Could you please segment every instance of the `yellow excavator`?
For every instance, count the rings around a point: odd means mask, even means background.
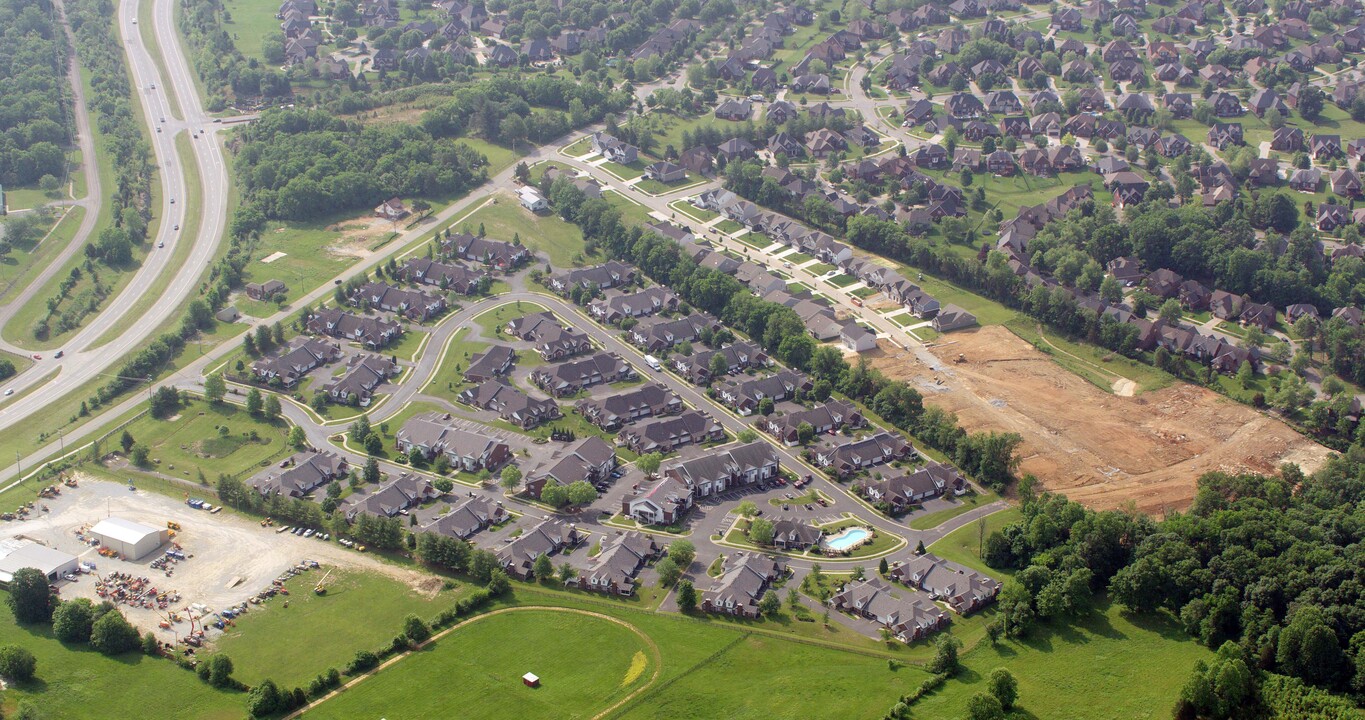
[[[314,589],[315,594],[320,595],[325,595],[327,591],[326,582],[329,577],[332,570],[329,569],[322,579],[318,582]]]

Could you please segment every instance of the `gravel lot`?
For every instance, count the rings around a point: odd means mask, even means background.
[[[173,608],[177,610],[196,602],[216,611],[248,600],[292,566],[306,559],[330,566],[380,571],[416,587],[423,578],[418,573],[390,566],[330,542],[281,534],[228,511],[212,514],[195,509],[171,497],[143,490],[129,491],[126,486],[82,476],[78,488],[63,488],[62,496],[45,502],[50,510],[26,521],[10,523],[3,527],[5,535],[26,538],[79,556],[82,561],[95,563],[99,575],[117,571],[149,578],[158,589],[178,591],[182,599]],[[182,526],[173,541],[180,543],[189,560],[174,565],[172,578],[149,566],[161,553],[155,552],[133,563],[99,556],[96,548],[83,545],[74,533],[111,515],[160,527],[173,520]],[[172,640],[173,632],[159,629],[157,611],[123,606],[131,622]],[[97,600],[94,577],[82,574],[77,581],[60,583],[63,598],[86,597]],[[181,622],[175,629],[185,632],[189,627]]]

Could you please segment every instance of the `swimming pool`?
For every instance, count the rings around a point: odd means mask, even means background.
[[[841,531],[837,534],[824,539],[823,543],[826,548],[839,552],[844,552],[865,542],[871,535],[871,531],[863,527],[852,527]]]

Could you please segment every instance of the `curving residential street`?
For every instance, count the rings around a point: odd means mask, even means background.
[[[442,319],[431,329],[426,349],[391,395],[367,416],[376,426],[397,416],[412,401],[434,399],[423,394],[445,358],[447,345],[458,330],[475,326],[474,319],[495,308],[516,303],[535,304],[550,310],[590,337],[597,346],[630,361],[643,378],[663,383],[691,406],[717,419],[732,436],[750,427],[724,405],[709,398],[702,389],[669,373],[650,371],[640,350],[620,339],[617,334],[587,317],[579,308],[555,295],[524,289],[525,277],[516,277],[512,291],[470,302]],[[805,461],[792,449],[773,443],[783,468],[799,474],[811,474],[822,493],[830,500],[828,514],[855,518],[862,524],[905,539],[905,543],[882,557],[892,560],[909,558],[918,542],[928,546],[954,530],[1007,507],[1007,502],[999,500],[973,508],[927,531],[915,529],[903,521],[880,515]],[[619,481],[592,505],[574,513],[551,513],[543,507],[506,494],[496,485],[472,487],[458,484],[453,494],[483,497],[490,501],[514,503],[530,520],[554,517],[565,519],[595,533],[611,535],[621,528],[601,521],[619,511],[621,500],[629,492],[624,481]],[[705,498],[691,516],[687,538],[697,546],[696,567],[705,568],[719,556],[738,548],[714,541],[712,536],[724,536],[734,519],[732,512],[740,498]],[[348,427],[345,420],[322,425],[309,410],[292,401],[281,403],[287,421],[304,429],[309,445],[344,455],[353,466],[363,466],[368,456],[343,449],[337,437]],[[850,559],[832,558],[818,560],[823,567],[846,568],[877,563],[879,557]],[[775,487],[766,491],[745,490],[743,496],[766,506],[768,500],[780,497],[781,490]],[[174,384],[180,389],[203,393],[202,379],[197,373]],[[790,563],[799,580],[818,561],[791,557]],[[414,471],[408,466],[381,460],[380,468],[391,477]],[[247,388],[234,385],[235,401],[240,401]],[[660,535],[666,543],[670,536]]]

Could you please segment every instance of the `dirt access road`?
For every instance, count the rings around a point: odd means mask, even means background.
[[[1034,474],[1047,487],[1095,509],[1116,508],[1133,501],[1140,510],[1154,514],[1187,507],[1193,499],[1197,476],[1213,470],[1275,472],[1282,462],[1296,462],[1308,473],[1318,468],[1331,452],[1280,421],[1203,388],[1184,383],[1131,397],[1110,394],[1062,367],[1005,328],[992,326],[951,334],[952,344],[927,350],[939,361],[935,370],[902,350],[878,353],[872,363],[892,378],[908,380],[924,393],[927,401],[956,413],[967,430],[1015,432],[1022,436],[1020,472]],[[965,363],[953,363],[959,352],[966,355]]]

